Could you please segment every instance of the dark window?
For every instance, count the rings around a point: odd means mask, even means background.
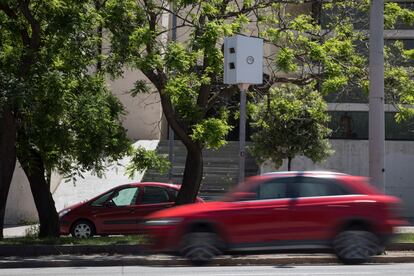
[[[257,199],[262,200],[270,199],[274,199],[289,198],[288,187],[288,182],[289,184],[291,178],[285,178],[281,179],[276,179],[265,182],[261,184],[256,188],[254,192],[257,194]]]
[[[345,16],[350,18],[350,20],[353,24],[356,30],[369,30],[369,10],[364,9],[360,8],[341,8],[340,9],[338,5],[334,5],[332,9],[327,9],[323,10],[322,15],[321,21],[323,28],[328,28],[337,24],[341,22]],[[413,25],[405,22],[400,17],[391,29],[413,29]],[[397,4],[402,8],[410,10],[414,10],[414,2],[410,1],[398,1]]]
[[[345,112],[339,111],[337,112],[329,112],[331,119],[329,126],[332,131],[330,138],[337,139],[361,139],[363,140],[368,139],[368,112]]]
[[[344,139],[367,140],[368,136],[369,116],[368,112],[362,111],[351,111],[347,112],[341,111],[330,111],[331,120],[328,127],[332,129],[331,139]],[[395,140],[414,141],[414,119],[411,119],[397,123],[395,118],[396,112],[385,112],[385,136],[386,140]]]
[[[170,197],[170,201],[175,201],[177,197],[179,191],[175,189],[168,189]]]
[[[91,203],[91,206],[98,207],[103,206],[104,203],[108,200],[111,195],[112,195],[113,191],[111,191],[103,195]]]
[[[144,194],[142,200],[142,204],[153,204],[169,202],[170,201],[169,196],[167,190],[163,188],[150,186],[146,186],[144,189]]]
[[[306,197],[327,196],[346,195],[351,193],[345,188],[331,179],[319,178],[307,177],[303,177],[296,185],[297,197]]]
[[[396,22],[396,23],[393,29],[413,29],[413,25],[407,23],[400,19]],[[414,10],[414,2],[408,1],[400,1],[402,2],[398,2],[398,5],[403,8],[405,9],[412,10],[410,11]]]

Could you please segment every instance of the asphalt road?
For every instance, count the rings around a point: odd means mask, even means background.
[[[206,275],[211,276],[267,276],[271,275],[302,276],[333,275],[337,276],[348,275],[410,275],[414,275],[414,264],[401,264],[373,265],[348,266],[343,265],[309,266],[245,266],[223,267],[146,267],[142,266],[114,267],[80,267],[44,268],[16,269],[0,269],[0,275],[14,276],[15,275],[28,275],[32,276],[43,275],[74,275],[78,276],[89,275],[129,275],[152,276],[168,275],[169,276],[191,276],[195,275],[200,276]]]

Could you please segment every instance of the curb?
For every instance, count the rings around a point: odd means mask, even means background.
[[[143,245],[0,245],[0,257],[7,257],[11,256],[22,257],[32,257],[54,255],[82,255],[105,254],[135,255],[143,255],[145,251]],[[414,243],[395,243],[390,245],[385,249],[388,251],[414,251]],[[274,253],[325,253],[330,250],[308,250],[283,250],[277,251]],[[256,253],[250,252],[251,255]]]
[[[90,267],[119,266],[190,266],[187,260],[180,258],[160,255],[152,256],[111,255],[76,256],[63,255],[46,258],[15,258],[11,257],[0,260],[0,268],[24,268],[47,267],[81,267],[86,266]],[[334,265],[341,264],[335,256],[330,254],[315,254],[311,255],[291,254],[273,254],[271,255],[259,255],[237,256],[223,256],[215,259],[207,266],[242,266],[277,265]],[[392,255],[378,256],[373,257],[370,263],[410,263],[414,262],[414,253],[408,254],[401,253]]]

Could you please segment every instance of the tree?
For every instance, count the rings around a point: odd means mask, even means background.
[[[97,62],[97,48],[100,44],[95,30],[99,23],[99,16],[95,11],[93,3],[88,1],[41,1],[33,2],[23,1],[0,1],[0,48],[1,52],[0,59],[1,92],[0,103],[3,114],[0,133],[0,150],[8,154],[0,162],[8,164],[1,165],[0,217],[2,229],[7,193],[14,167],[16,154],[28,178],[40,220],[40,236],[59,236],[58,217],[50,191],[50,173],[54,169],[67,176],[75,176],[86,170],[93,170],[100,174],[107,163],[119,159],[130,149],[130,144],[120,120],[123,113],[122,104],[107,90],[104,73],[100,72],[92,73],[91,70]]]
[[[187,150],[187,157],[181,189],[177,198],[176,204],[181,204],[193,202],[197,195],[201,180],[203,169],[202,147],[218,148],[225,143],[225,137],[231,127],[227,123],[228,112],[225,107],[221,108],[216,112],[211,112],[212,107],[217,107],[217,103],[220,98],[220,91],[213,91],[212,87],[221,82],[223,56],[220,47],[220,42],[223,37],[240,31],[244,24],[248,22],[247,15],[264,4],[260,3],[256,4],[245,1],[244,7],[239,7],[233,2],[229,10],[229,1],[174,1],[174,12],[165,1],[133,1],[129,0],[117,1],[106,1],[103,9],[104,27],[108,32],[111,48],[107,58],[104,63],[112,66],[118,63],[118,70],[113,70],[113,76],[122,75],[122,67],[125,65],[142,71],[147,78],[136,83],[135,91],[142,92],[156,90],[160,97],[163,110],[166,118],[176,135],[184,144]],[[177,29],[188,29],[189,39],[183,42],[166,41],[166,36],[170,28],[161,25],[163,16],[176,14],[180,21]]]
[[[300,87],[295,85],[284,85],[280,87],[271,89],[269,93],[265,98],[263,102],[250,108],[252,111],[252,126],[257,130],[252,136],[253,145],[251,149],[254,156],[261,162],[270,159],[277,166],[281,166],[284,158],[288,160],[288,170],[291,170],[291,162],[294,157],[298,155],[303,155],[315,162],[320,162],[330,155],[332,152],[328,138],[331,131],[327,126],[330,118],[327,114],[327,106],[323,99],[318,91],[312,90],[311,86]]]

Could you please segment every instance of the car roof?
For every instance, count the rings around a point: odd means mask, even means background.
[[[135,187],[144,186],[160,186],[168,188],[179,189],[180,189],[181,185],[169,183],[157,182],[136,182],[134,183],[130,183],[124,184],[114,187],[115,188],[119,188],[127,186],[137,186]]]
[[[314,170],[316,171],[280,171],[270,172],[262,174],[264,176],[278,175],[283,176],[283,175],[290,176],[304,176],[302,175],[311,176],[325,176],[323,177],[330,176],[348,176],[348,174],[338,172],[330,171],[318,171]]]

